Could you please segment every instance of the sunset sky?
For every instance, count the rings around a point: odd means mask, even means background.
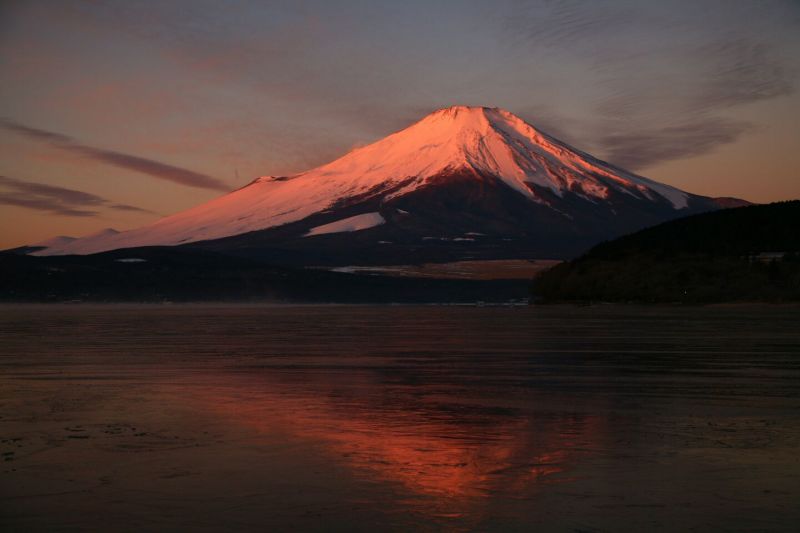
[[[800,197],[800,2],[795,0],[577,1],[566,0],[430,1],[150,1],[5,0],[0,9],[0,249],[30,243],[56,235],[83,235],[108,227],[130,229],[210,199],[263,175],[287,175],[311,168],[404,127],[437,108],[459,104],[503,107],[559,138],[608,161],[694,193],[764,202]]]

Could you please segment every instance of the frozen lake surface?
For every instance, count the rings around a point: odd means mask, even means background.
[[[800,307],[553,307],[537,308],[342,306],[240,306],[34,305],[0,307],[0,523],[8,531],[218,531],[223,530],[300,531],[579,531],[660,530],[793,531],[800,522]]]

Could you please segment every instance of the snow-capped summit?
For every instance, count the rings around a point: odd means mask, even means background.
[[[406,128],[319,167],[288,177],[265,176],[217,199],[134,230],[97,237],[85,238],[36,252],[42,254],[84,254],[113,249],[151,245],[176,245],[228,238],[251,251],[269,248],[280,240],[283,248],[303,249],[349,233],[339,247],[358,241],[361,250],[366,244],[363,235],[372,232],[369,242],[411,245],[415,242],[454,242],[462,233],[475,233],[504,242],[524,242],[524,249],[537,254],[572,254],[593,242],[681,215],[717,208],[712,199],[693,195],[620,169],[575,149],[528,124],[514,114],[498,108],[455,106],[435,111]],[[233,237],[254,232],[259,245]],[[332,232],[313,231],[321,226],[357,228]],[[463,256],[481,255],[479,242]],[[358,216],[362,224],[334,224]],[[383,221],[372,226],[363,224],[364,220]],[[500,246],[493,255],[509,255]]]
[[[512,113],[498,108],[454,106],[436,111],[411,126],[370,145],[356,150],[333,162],[305,174],[358,178],[358,183],[369,186],[388,181],[402,180],[412,176],[418,178],[397,194],[421,185],[427,178],[449,170],[465,169],[496,176],[522,195],[536,200],[536,187],[545,188],[561,196],[568,190],[590,197],[606,198],[609,186],[622,190],[635,190],[650,196],[655,192],[669,199],[677,209],[685,207],[687,195],[676,189],[611,167],[539,131]]]

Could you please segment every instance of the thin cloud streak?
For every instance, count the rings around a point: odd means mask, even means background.
[[[618,133],[605,136],[600,144],[609,161],[624,168],[635,170],[647,167],[662,162],[698,156],[708,153],[723,145],[733,142],[752,129],[752,125],[742,122],[737,122],[720,119],[708,119],[647,131],[642,130],[631,133]]]
[[[123,169],[130,170],[182,185],[224,192],[229,192],[230,187],[216,178],[189,170],[138,156],[91,146],[83,144],[69,136],[32,127],[6,119],[0,119],[0,127],[8,131],[35,141],[43,142],[53,147],[93,160]]]
[[[155,214],[160,216],[160,214],[153,211],[126,204],[110,204],[109,206],[110,208],[122,211],[137,212],[149,214]]]
[[[774,48],[764,43],[755,42],[748,39],[740,38],[713,43],[698,52],[715,59],[715,66],[709,69],[709,81],[701,88],[697,97],[697,107],[701,109],[711,107],[718,109],[756,102],[790,94],[794,91],[796,72],[781,63]]]
[[[93,217],[99,214],[95,211],[76,209],[62,205],[55,201],[44,198],[31,198],[19,193],[0,193],[0,205],[6,205],[47,212],[64,216],[79,217]]]
[[[796,62],[785,50],[786,39],[798,19],[797,5],[785,0],[766,0],[762,3],[743,0],[718,0],[705,3],[685,3],[680,10],[669,4],[649,4],[628,0],[600,4],[578,0],[517,0],[505,22],[509,41],[517,45],[525,45],[534,53],[555,55],[568,64],[582,64],[594,88],[590,103],[575,125],[575,130],[582,132],[580,142],[596,149],[603,158],[636,171],[664,162],[704,155],[723,145],[735,142],[757,127],[732,117],[736,110],[744,106],[794,94],[798,72]],[[713,14],[717,19],[717,25],[710,29],[705,21]]]
[[[78,217],[93,217],[99,214],[96,209],[106,208],[122,211],[158,214],[150,210],[126,204],[115,203],[97,195],[83,191],[39,183],[25,181],[0,175],[0,187],[7,189],[0,192],[0,204],[48,212],[65,216]]]

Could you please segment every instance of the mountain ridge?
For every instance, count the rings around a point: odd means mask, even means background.
[[[265,176],[223,196],[138,229],[112,234],[92,236],[33,252],[38,255],[87,254],[119,248],[156,245],[181,245],[236,241],[237,236],[266,232],[260,237],[285,235],[285,228],[297,228],[292,246],[309,247],[305,238],[321,244],[322,239],[337,239],[337,245],[347,247],[346,239],[315,233],[313,228],[360,215],[386,220],[378,230],[371,226],[337,232],[352,235],[366,232],[378,242],[415,241],[462,238],[457,232],[483,233],[496,237],[490,256],[504,255],[501,239],[541,241],[542,247],[526,246],[526,253],[572,255],[592,241],[600,240],[671,218],[720,207],[714,199],[694,195],[613,166],[551,137],[506,110],[486,107],[454,106],[434,111],[408,127],[368,145],[355,149],[325,165],[287,177]],[[541,225],[548,225],[553,236],[575,241],[558,246],[545,245],[549,238]],[[453,228],[442,227],[435,209],[447,209],[454,221]],[[389,211],[393,207],[433,223],[427,227]],[[461,253],[450,254],[468,259],[475,254],[464,247],[469,240],[461,240]],[[442,197],[442,191],[464,202],[461,206]],[[560,226],[574,228],[573,232],[562,232]],[[507,219],[518,221],[516,229]]]

